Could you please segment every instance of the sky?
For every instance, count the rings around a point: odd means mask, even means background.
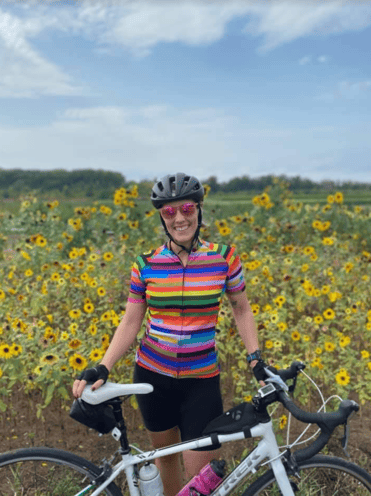
[[[312,180],[371,182],[371,2],[364,0],[106,0],[54,1],[0,0],[0,169],[49,170],[101,169],[121,173],[128,180],[154,179],[169,173],[185,172],[204,179],[215,175],[220,182],[243,176],[258,177],[268,175],[298,176]]]

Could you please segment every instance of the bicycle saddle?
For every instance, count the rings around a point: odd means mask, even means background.
[[[153,386],[149,384],[145,383],[129,384],[119,384],[110,382],[106,382],[104,385],[94,391],[90,390],[92,385],[87,385],[84,390],[81,397],[84,402],[94,405],[96,405],[118,397],[127,395],[138,394],[147,394],[153,391]]]

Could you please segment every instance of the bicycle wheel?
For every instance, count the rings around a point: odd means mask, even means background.
[[[96,487],[92,483],[102,470],[87,460],[68,452],[50,448],[31,448],[22,449],[0,455],[0,496],[75,496],[79,494],[90,495]],[[121,492],[113,482],[101,494],[107,496],[122,496]],[[85,488],[87,492],[80,492]]]
[[[318,455],[310,459],[299,464],[299,470],[300,478],[293,475],[289,476],[295,495],[296,496],[367,496],[371,495],[371,476],[364,470],[358,466],[343,459],[329,456]],[[244,494],[243,496],[278,496],[282,494],[278,487],[272,470],[269,470],[252,484]]]

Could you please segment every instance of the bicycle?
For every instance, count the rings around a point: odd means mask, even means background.
[[[362,496],[371,494],[371,476],[362,468],[341,458],[316,454],[325,446],[336,427],[343,424],[345,428],[342,443],[345,450],[348,439],[348,420],[359,408],[356,402],[349,400],[342,401],[337,411],[331,413],[323,412],[306,412],[296,405],[289,396],[295,389],[297,375],[306,366],[300,362],[293,362],[289,368],[273,373],[266,368],[269,377],[250,403],[243,403],[229,410],[208,425],[201,438],[150,451],[143,452],[129,444],[125,423],[122,412],[122,397],[134,394],[148,394],[154,389],[148,384],[119,384],[107,383],[93,393],[87,385],[81,400],[77,400],[82,405],[100,409],[100,425],[94,427],[101,432],[112,432],[112,436],[120,443],[120,447],[110,460],[104,459],[99,467],[81,457],[69,452],[51,448],[36,448],[20,449],[0,455],[0,496],[99,496],[123,496],[118,484],[123,474],[127,492],[132,496],[141,496],[138,474],[138,468],[157,458],[191,449],[256,437],[262,438],[245,458],[224,478],[219,486],[212,492],[211,496],[225,496],[232,493],[244,496],[273,495]],[[267,407],[278,400],[295,418],[305,423],[319,425],[320,434],[309,446],[292,452],[290,447],[281,452],[278,446],[272,423]],[[258,471],[264,467],[269,469],[260,477]],[[250,484],[248,478],[252,473],[257,478]],[[117,455],[121,457],[120,461],[113,463]],[[290,388],[285,382],[292,378]]]

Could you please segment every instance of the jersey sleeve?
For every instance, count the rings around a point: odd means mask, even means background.
[[[226,284],[226,293],[232,293],[241,292],[245,290],[245,281],[241,262],[239,256],[237,255],[234,247],[231,247],[231,249],[227,256],[226,260],[228,264],[228,270]]]
[[[130,286],[128,301],[132,303],[146,303],[146,285],[141,273],[140,266],[137,260],[132,267],[131,275]]]

